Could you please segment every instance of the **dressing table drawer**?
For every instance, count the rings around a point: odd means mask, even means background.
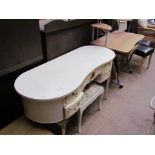
[[[67,119],[68,118],[78,111],[82,102],[84,94],[83,96],[83,92],[81,92],[77,98],[72,102],[71,103],[64,107],[64,117]]]
[[[103,70],[103,66],[101,66],[97,69],[96,69],[94,78],[95,78],[99,75],[102,75]]]
[[[83,84],[83,89],[84,89],[86,85],[92,81],[97,77],[99,76],[97,75],[102,75],[103,70],[103,66],[102,66],[98,68],[94,71],[95,72],[90,73],[86,78]]]
[[[108,63],[103,66],[102,78],[102,82],[103,81],[107,80],[110,76],[111,75],[112,61]]]
[[[103,73],[105,73],[109,71],[111,71],[112,65],[112,61],[107,63],[103,66]]]
[[[81,89],[81,85],[79,88],[69,95],[70,96],[65,97],[65,101],[64,106],[66,106],[75,100],[79,95],[82,91]]]
[[[106,81],[110,76],[111,74],[111,70],[107,72],[102,75],[102,81]]]

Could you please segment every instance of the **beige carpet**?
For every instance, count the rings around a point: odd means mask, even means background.
[[[34,123],[27,119],[23,116],[14,121],[4,128],[0,130],[0,135],[51,135],[54,134],[45,128]]]
[[[150,67],[147,71],[145,68],[141,74],[138,73],[138,68],[140,57],[134,56],[131,62],[131,66],[134,70],[133,74],[126,73],[122,72],[120,74],[120,78],[121,82],[124,86],[124,88],[120,89],[115,85],[111,83],[109,90],[109,96],[108,100],[104,100],[102,104],[102,110],[100,111],[97,110],[97,104],[92,104],[84,113],[82,121],[82,129],[80,134],[85,135],[107,135],[105,134],[112,135],[131,135],[148,134],[152,124],[153,120],[153,110],[149,106],[151,98],[155,95],[155,56],[153,55]],[[77,118],[75,114],[70,120],[68,125],[67,134],[77,134]]]

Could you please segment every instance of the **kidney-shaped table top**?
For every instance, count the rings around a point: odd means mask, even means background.
[[[81,85],[84,80],[93,70],[102,65],[114,59],[115,55],[113,51],[109,49],[103,47],[95,46],[83,46],[72,51],[59,57],[41,65],[28,71],[21,74],[16,80],[14,86],[16,90],[20,95],[31,99],[42,100],[59,99],[57,98],[63,97],[71,93]]]

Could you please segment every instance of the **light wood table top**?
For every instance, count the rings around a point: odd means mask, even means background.
[[[112,27],[109,25],[102,23],[94,23],[96,24],[92,24],[91,27],[103,30],[104,31],[108,31],[112,30]]]
[[[149,24],[148,23],[147,28],[149,28],[155,31],[155,24]]]
[[[121,54],[129,54],[132,49],[134,48],[136,44],[144,38],[144,35],[136,34],[122,31],[116,30],[118,31],[115,31],[111,33],[109,33],[107,41],[107,45],[106,47],[118,52]],[[93,40],[93,44],[99,46],[103,46],[104,48],[105,44],[105,37],[106,36],[102,37],[94,41]]]

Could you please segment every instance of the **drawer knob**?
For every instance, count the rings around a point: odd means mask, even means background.
[[[73,93],[71,94],[77,97],[77,93]]]

